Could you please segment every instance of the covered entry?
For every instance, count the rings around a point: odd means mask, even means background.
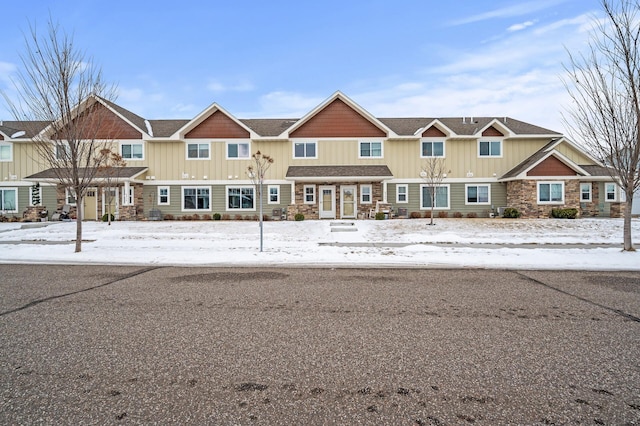
[[[354,219],[366,216],[376,201],[384,201],[383,181],[394,177],[388,167],[384,165],[346,165],[344,166],[290,166],[287,171],[286,179],[294,182],[295,197],[293,213],[302,213],[306,219]]]

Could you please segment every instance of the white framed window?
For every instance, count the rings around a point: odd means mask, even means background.
[[[187,159],[210,159],[210,143],[187,143]]]
[[[421,199],[420,202],[421,209],[431,209],[431,194],[433,189],[435,189],[435,200],[434,209],[437,210],[449,209],[450,203],[450,196],[449,185],[441,185],[434,188],[426,184],[422,184],[420,194]]]
[[[279,198],[280,189],[279,185],[268,185],[268,204],[279,204],[280,202],[280,196]]]
[[[68,144],[64,142],[57,142],[54,147],[55,155],[56,160],[63,160],[69,157],[69,153],[70,149]]]
[[[315,204],[315,185],[305,185],[303,189],[304,191],[304,204]]]
[[[381,141],[359,141],[359,158],[383,158],[383,149]]]
[[[362,184],[364,185],[360,185],[360,204],[371,204],[372,202],[372,185],[368,184]]]
[[[502,140],[482,140],[478,142],[478,157],[502,157]]]
[[[538,182],[537,187],[537,196],[538,204],[564,204],[564,182]]]
[[[131,185],[127,185],[122,188],[122,205],[125,206],[130,206],[134,205],[134,187],[130,186]]]
[[[465,184],[465,191],[466,195],[465,204],[482,204],[487,205],[491,204],[491,189],[490,185],[486,184],[481,184],[477,185],[471,184]]]
[[[399,203],[407,203],[409,202],[408,197],[408,184],[397,184],[396,187],[396,202]]]
[[[186,186],[182,188],[182,210],[185,211],[191,210],[192,211],[211,211],[210,196],[211,198],[211,186]]]
[[[120,154],[123,159],[132,160],[144,160],[144,148],[143,150],[144,144],[141,142],[137,142],[135,143],[121,143],[120,148]]]
[[[226,186],[227,194],[227,210],[242,211],[255,210],[255,205],[254,186]]]
[[[293,143],[293,158],[298,158],[317,159],[317,142],[313,141],[301,141]]]
[[[250,158],[250,146],[249,142],[227,142],[227,159],[246,159]]]
[[[617,201],[616,193],[616,189],[617,185],[614,183],[605,183],[605,201],[608,202],[613,202]]]
[[[170,205],[170,187],[166,186],[159,186],[158,189],[158,205]]]
[[[592,200],[592,184],[590,183],[581,183],[580,186],[580,201],[583,202],[591,202]]]
[[[9,143],[6,143],[0,142],[0,162],[8,162],[13,161],[13,145]]]
[[[17,188],[0,188],[0,211],[5,212],[17,212],[18,210],[17,204],[18,196],[18,192]]]
[[[74,191],[70,188],[65,188],[65,204],[72,205],[70,206],[75,206],[77,202]]]
[[[440,140],[436,141],[426,140],[422,140],[421,145],[421,158],[445,157],[445,145],[444,141]]]
[[[42,187],[38,185],[36,189],[36,191],[34,191],[34,186],[29,187],[29,206],[41,206],[42,204]],[[37,204],[33,204],[34,192],[38,193],[37,194],[37,199],[38,197],[39,201]]]

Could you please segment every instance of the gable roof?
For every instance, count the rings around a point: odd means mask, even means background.
[[[213,103],[194,118],[173,133],[172,138],[181,139],[187,134],[213,115],[219,112],[225,116],[242,129],[248,132],[250,138],[259,137],[252,129],[245,125],[245,124],[216,103]]]
[[[148,167],[122,167],[118,169],[118,180],[129,180],[135,178],[148,170]],[[50,168],[31,175],[24,178],[25,180],[42,181],[46,181],[57,180],[56,168]],[[112,169],[98,169],[95,176],[95,180],[101,180],[109,178],[114,178],[113,174],[111,173]],[[82,176],[84,168],[79,168],[79,174]]]
[[[347,178],[353,179],[354,181],[363,180],[380,180],[392,178],[394,176],[386,165],[341,165],[339,166],[289,166],[286,175],[286,179],[301,181],[316,181],[320,180],[324,182],[338,181]]]

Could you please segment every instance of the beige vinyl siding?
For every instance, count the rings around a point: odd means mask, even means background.
[[[563,143],[556,147],[556,150],[568,158],[575,163],[579,165],[591,165],[596,164],[592,160],[582,153],[579,152],[569,145],[569,144]]]
[[[44,160],[40,160],[38,153],[33,143],[13,143],[13,149],[12,153],[13,157],[13,161],[9,162],[0,162],[0,179],[3,180],[11,175],[16,175],[18,180],[48,168],[48,166]]]

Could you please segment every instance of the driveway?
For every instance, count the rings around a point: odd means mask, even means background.
[[[640,420],[640,272],[582,272],[409,269],[233,269],[156,267],[0,265],[0,424],[376,424],[435,425],[456,424],[638,424]]]

